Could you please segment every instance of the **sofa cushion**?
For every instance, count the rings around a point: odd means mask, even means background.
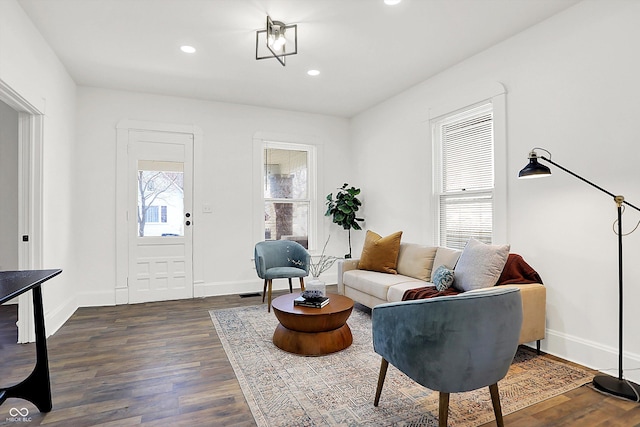
[[[462,252],[454,270],[455,276],[454,287],[462,292],[467,291],[494,286],[499,278],[507,260],[509,253],[510,245],[487,245],[475,239],[471,238]]]
[[[435,267],[443,265],[450,269],[454,269],[462,252],[461,250],[443,247],[438,247],[434,260],[433,265]],[[431,282],[433,282],[433,275],[435,270],[432,269]]]
[[[402,233],[402,231],[397,232],[387,236],[383,237],[374,232],[367,230],[364,245],[358,266],[358,269],[376,271],[386,273],[397,274],[397,263],[398,255]]]
[[[412,282],[405,282],[397,284],[393,286],[389,287],[387,295],[387,302],[397,302],[402,301],[405,294],[408,290],[416,290],[420,289],[433,288],[433,284],[428,282],[416,281]]]
[[[397,261],[397,273],[403,275],[429,282],[431,278],[431,271],[434,265],[433,263],[436,254],[437,248],[411,243],[401,243]]]
[[[454,271],[450,269],[443,265],[439,265],[435,270],[433,274],[433,282],[435,286],[438,291],[443,291],[450,287],[454,282]]]
[[[417,288],[425,283],[416,279],[406,276],[395,274],[387,274],[371,271],[358,269],[344,272],[343,277],[343,282],[345,286],[355,289],[383,300],[387,300],[388,291],[390,287],[401,283],[410,282],[415,283]]]

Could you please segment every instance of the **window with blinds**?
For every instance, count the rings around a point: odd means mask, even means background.
[[[492,243],[494,198],[494,145],[492,104],[486,104],[467,111],[443,118],[434,124],[434,133],[437,153],[435,157],[439,163],[435,169],[440,172],[436,179],[436,201],[439,213],[438,217],[439,243],[443,246],[462,249],[469,238],[473,237],[485,243]]]

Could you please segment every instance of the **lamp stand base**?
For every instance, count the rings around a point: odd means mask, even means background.
[[[598,390],[608,394],[635,402],[640,402],[640,386],[630,381],[625,380],[621,380],[616,377],[605,375],[594,376],[593,383],[594,387]]]

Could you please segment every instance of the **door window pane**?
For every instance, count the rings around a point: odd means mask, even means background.
[[[138,236],[142,237],[153,236],[184,236],[184,191],[183,186],[184,182],[183,163],[179,162],[145,161],[141,160],[138,164],[137,194],[138,206]]]

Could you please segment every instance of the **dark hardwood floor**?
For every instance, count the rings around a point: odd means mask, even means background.
[[[210,319],[208,310],[262,303],[259,296],[242,298],[237,295],[109,307],[80,308],[48,342],[54,410],[47,414],[40,414],[33,405],[23,400],[9,399],[0,406],[0,426],[25,426],[29,425],[66,426],[255,426],[253,418]],[[585,386],[504,417],[507,426],[640,426],[640,405],[599,394]],[[0,386],[6,387],[24,379],[32,370],[35,358],[34,344],[16,345],[16,306],[0,306]],[[11,421],[9,412],[12,407],[29,409],[30,422]]]

